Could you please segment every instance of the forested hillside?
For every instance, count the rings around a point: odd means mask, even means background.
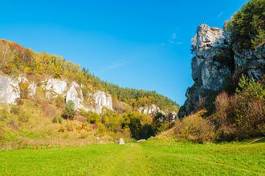
[[[63,58],[45,53],[36,53],[13,42],[0,39],[0,145],[22,146],[27,145],[44,145],[54,143],[57,145],[69,145],[87,143],[100,143],[113,142],[121,137],[127,140],[135,139],[148,138],[157,134],[164,130],[168,129],[177,117],[178,105],[168,98],[153,91],[149,91],[126,88],[122,88],[118,86],[101,80],[89,72],[88,70],[67,61]]]

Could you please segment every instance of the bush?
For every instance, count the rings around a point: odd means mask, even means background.
[[[245,77],[242,77],[239,82],[239,86],[235,95],[230,97],[225,93],[221,93],[216,99],[216,113],[211,117],[211,121],[214,123],[216,130],[217,140],[230,140],[239,139],[239,140],[247,138],[263,136],[265,135],[265,85],[261,83],[250,80]]]
[[[63,113],[62,116],[64,119],[73,119],[75,115],[75,106],[73,101],[68,101],[66,105]]]
[[[92,112],[88,112],[82,111],[79,113],[86,118],[88,123],[94,124],[98,124],[96,123],[100,122],[101,117],[96,113]]]
[[[112,131],[117,132],[122,130],[122,125],[121,127],[122,122],[122,118],[120,114],[110,111],[106,111],[102,114],[102,118],[101,120],[102,122],[106,127],[107,128]]]
[[[61,124],[63,120],[62,117],[58,116],[57,116],[53,118],[52,122],[55,123],[60,123]]]
[[[55,106],[58,108],[63,108],[65,102],[65,98],[63,96],[59,95],[54,99]]]
[[[21,98],[27,98],[28,96],[28,90],[29,84],[26,82],[21,82],[19,85],[21,93]]]
[[[202,118],[201,112],[198,113],[187,117],[182,120],[178,120],[176,123],[175,128],[175,133],[177,138],[180,138],[189,140],[193,142],[204,143],[202,142],[210,141],[214,139],[214,132],[213,127],[208,120]]]

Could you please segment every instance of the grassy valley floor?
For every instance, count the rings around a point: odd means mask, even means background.
[[[265,142],[252,144],[248,143],[207,144],[198,144],[184,143],[172,141],[155,140],[151,140],[143,143],[129,143],[125,145],[109,144],[91,145],[80,147],[74,147],[39,149],[23,149],[4,151],[0,151],[0,176],[24,176],[28,175],[41,176],[90,176],[119,175],[124,176],[135,175],[137,176],[152,175],[156,176],[161,175],[235,175],[265,175]]]

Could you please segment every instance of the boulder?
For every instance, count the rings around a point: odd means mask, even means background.
[[[119,146],[120,145],[124,145],[125,143],[124,139],[122,138],[121,137],[118,141]]]
[[[19,99],[20,98],[20,94],[19,81],[15,79],[11,78],[7,76],[0,76],[0,103],[9,104],[16,104],[17,99]]]

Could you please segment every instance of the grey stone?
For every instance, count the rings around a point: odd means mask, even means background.
[[[84,98],[83,99],[83,94],[81,89],[78,83],[74,82],[73,81],[69,89],[66,94],[66,103],[70,101],[72,101],[74,103],[76,111],[77,109],[81,109],[83,107],[82,103]]]
[[[54,97],[52,96],[62,95],[64,94],[67,88],[67,82],[63,80],[55,79],[51,78],[53,79],[48,79],[46,83],[45,89],[46,91],[46,97],[49,98]]]
[[[101,113],[102,113],[103,108],[110,109],[108,110],[113,110],[112,102],[112,98],[111,95],[108,94],[102,91],[96,91],[93,95],[93,97],[95,105],[94,110],[95,112],[100,114]]]
[[[19,81],[10,77],[6,76],[0,76],[0,103],[7,104],[16,104],[17,99],[21,98],[20,97],[20,94]]]
[[[141,107],[138,109],[138,111],[144,114],[149,115],[153,115],[161,111],[159,107],[157,105],[153,104],[152,105]]]

